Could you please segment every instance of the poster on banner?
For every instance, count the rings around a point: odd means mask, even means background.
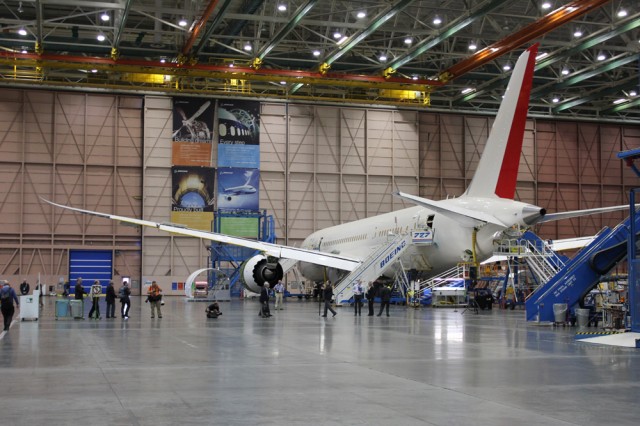
[[[173,98],[172,164],[177,165],[211,166],[212,141],[214,137],[213,126],[213,101],[199,98]]]
[[[215,168],[206,167],[172,166],[172,197],[171,220],[174,223],[181,224],[191,228],[210,231],[214,216]]]
[[[235,168],[218,168],[218,186],[217,205],[219,210],[230,211],[259,211],[259,169]]]
[[[260,156],[260,149],[259,145],[260,131],[259,127],[260,119],[260,103],[255,101],[235,100],[220,100],[218,104],[218,167],[232,167],[259,168]]]

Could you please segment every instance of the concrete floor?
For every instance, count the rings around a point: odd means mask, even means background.
[[[161,319],[151,319],[148,306],[135,297],[129,320],[53,320],[53,298],[48,298],[39,322],[14,322],[8,332],[0,338],[0,425],[13,425],[383,425],[637,425],[640,414],[640,350],[575,342],[573,328],[559,329],[525,324],[523,311],[485,311],[477,315],[446,309],[392,307],[391,317],[354,317],[351,308],[339,308],[337,318],[319,318],[316,303],[291,300],[270,319],[259,319],[257,300],[222,303],[222,317],[206,320],[203,303],[187,303],[181,298],[168,298]]]

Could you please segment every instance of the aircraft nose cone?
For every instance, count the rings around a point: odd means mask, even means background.
[[[546,209],[540,207],[534,206],[525,206],[522,211],[522,218],[524,223],[528,225],[532,225],[536,223],[540,218],[544,217],[546,213]]]

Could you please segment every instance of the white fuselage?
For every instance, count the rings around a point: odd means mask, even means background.
[[[417,206],[327,228],[314,233],[305,239],[301,248],[318,250],[363,260],[377,247],[390,241],[396,235],[430,228],[433,234],[433,245],[412,245],[400,258],[404,269],[414,269],[425,272],[430,276],[436,275],[453,267],[464,260],[473,250],[472,242],[474,226],[467,223],[463,224],[455,216],[438,213],[426,208]],[[462,197],[438,202],[440,206],[459,207],[489,214],[505,226],[489,223],[477,226],[475,253],[477,261],[481,262],[492,256],[494,240],[504,230],[514,225],[527,226],[523,221],[523,209],[537,207],[511,200],[499,198]],[[313,281],[338,278],[339,271],[327,270],[321,266],[308,263],[300,263],[299,268],[304,277]]]

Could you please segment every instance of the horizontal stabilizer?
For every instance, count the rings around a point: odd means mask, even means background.
[[[554,213],[547,214],[539,219],[534,223],[541,223],[572,218],[596,214],[600,214],[609,212],[620,211],[629,209],[629,204],[622,205],[599,208],[588,209]],[[636,208],[640,207],[640,204],[636,204]]]
[[[446,205],[441,201],[436,201],[396,191],[393,195],[411,202],[417,205],[422,206],[442,215],[455,220],[463,226],[473,227],[489,223],[503,227],[508,227],[504,223],[498,220],[493,216],[480,212],[450,205]]]

